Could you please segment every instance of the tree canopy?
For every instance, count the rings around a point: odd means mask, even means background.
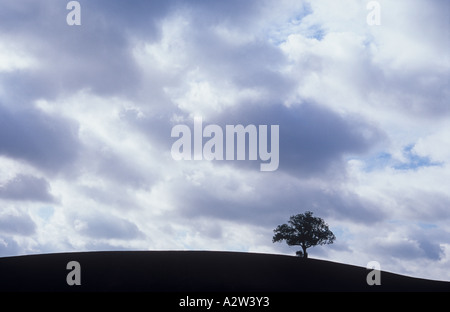
[[[273,242],[282,242],[284,239],[289,246],[300,246],[303,250],[296,253],[306,258],[308,255],[306,249],[317,245],[332,244],[336,238],[323,219],[313,216],[313,212],[308,211],[303,214],[299,214],[291,216],[287,224],[279,225],[274,231]]]

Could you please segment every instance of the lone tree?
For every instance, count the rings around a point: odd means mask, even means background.
[[[290,217],[289,223],[280,225],[274,230],[273,243],[285,240],[289,246],[301,246],[302,250],[297,252],[296,254],[306,259],[308,256],[306,249],[317,245],[332,244],[336,237],[329,229],[324,220],[318,217],[313,217],[312,211],[308,211],[303,214],[299,214]]]

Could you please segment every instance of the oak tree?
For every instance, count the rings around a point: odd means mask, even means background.
[[[279,225],[274,231],[273,242],[282,242],[284,239],[289,246],[299,246],[303,249],[296,254],[307,259],[308,255],[306,249],[317,245],[332,244],[336,238],[323,219],[318,217],[314,217],[312,211],[308,211],[303,214],[298,214],[290,217],[290,219],[287,224]]]

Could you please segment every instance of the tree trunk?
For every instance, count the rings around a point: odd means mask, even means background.
[[[303,252],[303,258],[308,258],[308,253],[307,255],[306,248],[307,250],[306,246],[302,246]]]

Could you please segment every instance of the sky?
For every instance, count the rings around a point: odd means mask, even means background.
[[[363,0],[154,1],[80,0],[79,25],[68,25],[67,18],[75,9],[65,7],[69,1],[0,0],[0,256],[100,250],[219,250],[287,254],[294,255],[298,248],[272,242],[273,230],[292,216],[309,210],[326,221],[337,238],[334,244],[308,249],[308,256],[365,267],[370,260],[379,262],[382,270],[425,278],[450,280],[450,58],[450,1],[433,0],[376,0],[377,12]],[[273,171],[260,171],[260,160],[173,160],[171,128],[181,123],[193,127],[194,117],[201,117],[204,125],[279,125],[279,167]],[[368,23],[368,16],[376,13],[380,23]]]

